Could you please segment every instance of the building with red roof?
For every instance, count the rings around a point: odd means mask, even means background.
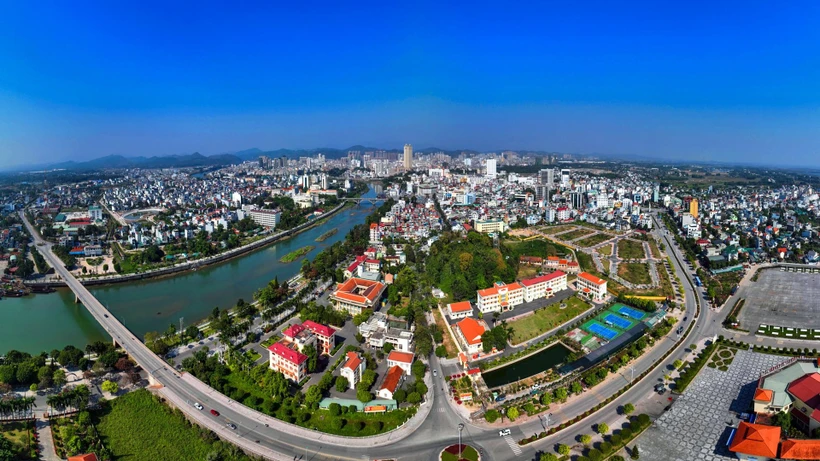
[[[735,433],[730,442],[729,450],[733,452],[742,460],[763,460],[777,458],[781,432],[781,428],[777,426],[768,426],[757,424],[748,423],[744,421],[739,424]]]
[[[372,309],[377,308],[385,288],[384,283],[354,277],[340,284],[337,289],[330,297],[336,309],[347,312],[352,315],[357,315],[368,309]]]
[[[456,320],[471,316],[472,314],[472,304],[468,301],[463,301],[455,303],[451,303],[447,305],[447,314],[452,320]]]
[[[504,284],[502,281],[489,288],[477,291],[477,307],[483,313],[507,311],[524,302],[524,291],[523,286],[518,283]]]
[[[788,439],[780,443],[780,459],[789,460],[820,460],[820,440],[808,440]]]
[[[340,375],[344,377],[348,380],[349,389],[354,389],[357,384],[361,381],[365,367],[365,363],[358,353],[351,351],[347,352],[347,359],[340,371]]]
[[[607,281],[589,273],[585,272],[580,272],[576,280],[576,285],[580,293],[590,299],[598,302],[602,302],[608,297],[607,288]]]
[[[319,348],[317,348],[320,354],[330,355],[331,351],[335,346],[335,338],[336,330],[332,327],[314,322],[310,320],[306,320],[301,324],[309,330],[316,336]]]
[[[410,375],[411,373],[412,364],[414,360],[414,354],[410,352],[405,352],[393,350],[388,355],[387,360],[387,364],[388,368],[396,366],[400,367],[406,375]]]
[[[94,453],[91,453],[87,454],[68,457],[68,461],[98,461],[98,457]]]
[[[791,415],[793,424],[806,433],[811,433],[820,428],[820,365],[816,359],[809,360],[803,359],[790,359],[775,367],[768,373],[760,377],[753,398],[753,408],[755,413],[769,414],[786,413]]]
[[[389,368],[377,393],[378,397],[385,399],[392,400],[395,393],[399,388],[404,378],[404,373],[401,367],[398,366],[394,366]]]
[[[520,285],[524,286],[524,302],[530,302],[537,299],[549,298],[553,296],[558,292],[567,288],[567,274],[561,271],[556,271],[551,273],[520,281]]]
[[[361,255],[356,257],[352,263],[348,265],[343,274],[344,274],[345,278],[349,278],[359,274],[359,268],[367,259],[366,255]]]
[[[455,334],[465,347],[466,352],[469,354],[477,354],[483,351],[483,343],[481,337],[486,330],[483,324],[471,317],[467,317],[460,321],[455,326]]]
[[[277,342],[268,347],[270,355],[269,358],[269,367],[274,370],[280,372],[287,378],[297,383],[301,381],[307,374],[307,361],[308,357],[300,352],[294,347],[292,348],[282,342]]]

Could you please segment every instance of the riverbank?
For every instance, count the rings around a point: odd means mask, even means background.
[[[313,220],[288,230],[264,238],[240,247],[212,256],[197,260],[177,264],[173,266],[158,269],[136,274],[127,274],[88,278],[77,278],[85,286],[105,285],[167,277],[181,272],[192,271],[229,260],[266,247],[274,243],[285,240],[322,223],[346,207],[353,205],[349,203],[342,203],[330,211]],[[37,287],[66,287],[65,281],[57,280],[44,281],[33,280],[24,282],[26,286]]]
[[[316,239],[316,242],[322,242],[330,237],[334,235],[338,232],[338,229],[334,228],[323,234]]]

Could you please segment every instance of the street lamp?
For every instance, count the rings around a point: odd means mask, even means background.
[[[548,413],[545,417],[546,422],[545,426],[545,430],[547,430],[550,424],[549,421],[549,419],[552,415],[552,413]]]
[[[459,459],[463,458],[462,457],[462,433],[464,426],[463,422],[458,424],[459,438]]]

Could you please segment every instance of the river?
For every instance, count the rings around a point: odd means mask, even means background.
[[[140,338],[148,331],[164,331],[171,323],[178,327],[181,316],[186,326],[206,318],[214,307],[229,308],[240,298],[250,301],[254,292],[277,276],[282,283],[299,272],[302,259],[289,263],[280,263],[278,259],[294,250],[309,245],[316,247],[306,255],[311,259],[325,248],[345,238],[352,227],[364,221],[374,208],[365,204],[344,209],[323,223],[291,238],[222,263],[171,277],[89,288],[91,292],[119,319]],[[58,289],[56,293],[32,295],[20,298],[5,298],[0,301],[0,355],[11,349],[34,353],[62,348],[69,344],[82,347],[93,340],[111,340],[83,306],[75,303],[73,294],[67,289]],[[314,240],[333,227],[340,231],[321,243]],[[371,188],[363,197],[375,197],[375,191]]]

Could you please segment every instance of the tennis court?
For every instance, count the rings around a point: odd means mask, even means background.
[[[624,305],[616,305],[617,309],[617,313],[637,320],[641,320],[645,317],[645,313],[642,312]]]
[[[623,318],[622,318],[608,312],[603,319],[604,321],[617,327],[623,330],[627,330],[632,326],[632,322]]]
[[[583,328],[591,333],[608,341],[610,341],[619,335],[619,332],[611,329],[601,324],[594,321],[589,321]]]

